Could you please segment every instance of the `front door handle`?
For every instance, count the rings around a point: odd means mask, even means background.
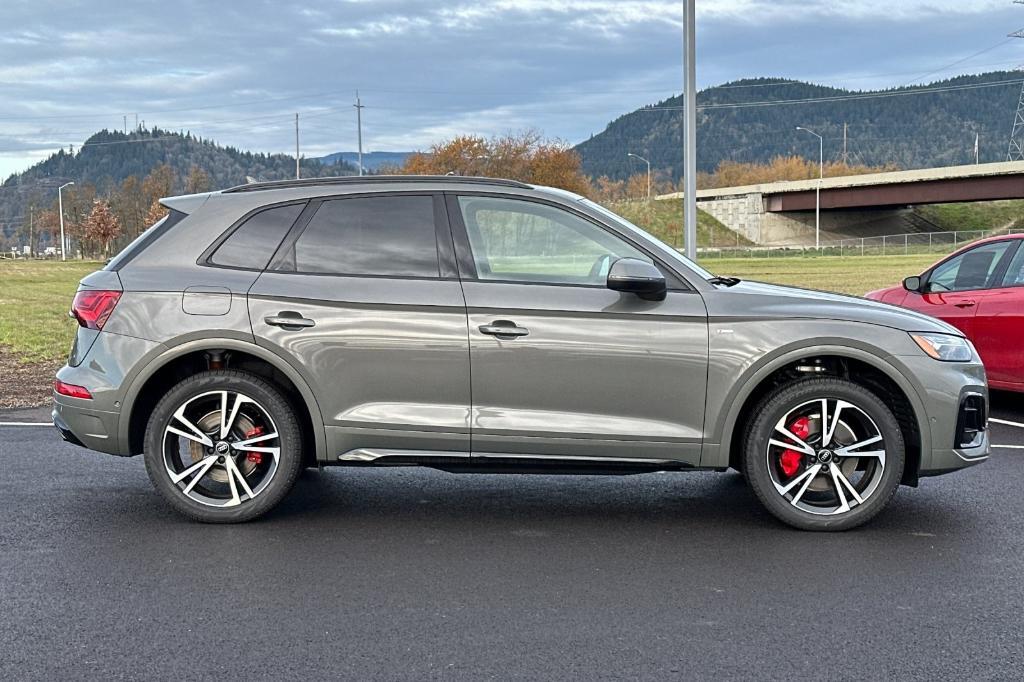
[[[276,316],[268,316],[264,318],[264,322],[269,325],[281,327],[282,329],[290,331],[296,331],[315,326],[315,321],[311,319],[305,318],[299,313],[294,311],[282,311]]]
[[[525,328],[517,326],[516,323],[508,320],[496,320],[488,325],[482,325],[478,327],[479,331],[484,334],[494,336],[500,339],[511,339],[529,335],[529,330]]]
[[[976,306],[976,301],[972,300],[964,300],[953,304],[955,307],[962,308],[968,308]]]

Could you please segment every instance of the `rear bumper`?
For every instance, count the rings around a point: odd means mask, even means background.
[[[118,412],[106,412],[76,405],[71,405],[61,401],[88,402],[80,400],[64,398],[55,394],[55,401],[52,418],[55,427],[63,440],[70,443],[109,454],[122,455],[117,437]]]

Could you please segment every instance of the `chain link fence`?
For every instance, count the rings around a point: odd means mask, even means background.
[[[991,236],[1021,232],[1021,229],[1008,228],[996,230],[987,230],[909,233],[859,238],[851,238],[821,243],[820,249],[812,245],[703,247],[697,250],[702,258],[733,258],[740,257],[763,258],[779,258],[809,256],[832,256],[851,257],[949,253],[972,241]]]

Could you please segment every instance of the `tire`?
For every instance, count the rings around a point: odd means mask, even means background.
[[[146,426],[144,456],[147,473],[155,488],[176,511],[193,520],[206,523],[238,523],[258,518],[277,505],[291,489],[304,465],[301,431],[293,408],[277,388],[259,376],[242,371],[216,370],[197,374],[178,383],[156,405]]]
[[[837,378],[812,378],[783,386],[768,394],[755,408],[754,416],[745,433],[743,465],[747,481],[761,503],[776,518],[797,529],[819,531],[839,531],[853,528],[869,521],[889,503],[901,480],[905,462],[905,446],[898,422],[883,400],[869,390],[848,380]],[[825,400],[825,420],[822,419],[821,400]],[[787,434],[777,430],[780,426],[786,428]]]

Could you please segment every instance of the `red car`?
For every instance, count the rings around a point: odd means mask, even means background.
[[[959,328],[974,343],[985,365],[991,388],[1024,392],[1024,233],[989,238],[973,242],[933,266],[921,275],[906,278],[902,285],[867,293],[867,298],[907,307],[943,320]]]

